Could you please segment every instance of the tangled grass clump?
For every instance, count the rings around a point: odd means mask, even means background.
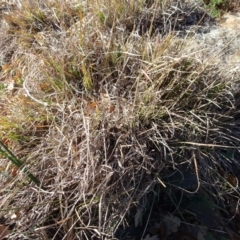
[[[8,146],[41,183],[40,187],[30,182],[24,171],[16,170],[3,156],[0,163],[3,174],[1,184],[1,224],[9,226],[11,239],[125,239],[132,234],[135,239],[144,239],[147,233],[172,239],[182,232],[186,232],[185,225],[199,223],[210,229],[209,236],[215,236],[220,230],[225,237],[235,228],[228,202],[236,203],[239,193],[238,180],[239,164],[239,97],[234,86],[238,85],[238,79],[233,79],[229,72],[224,71],[214,64],[203,62],[192,55],[186,55],[184,46],[174,33],[174,26],[180,22],[184,8],[178,1],[171,0],[161,3],[157,1],[83,1],[77,4],[73,2],[45,1],[40,5],[25,0],[21,6],[17,5],[2,17],[6,25],[2,26],[0,49],[4,49],[1,61],[3,66],[1,78],[7,86],[11,81],[14,87],[3,92],[0,97],[3,103],[4,114],[0,118],[0,136]],[[169,213],[180,219],[181,223],[177,233],[157,233],[150,230]],[[16,81],[16,70],[22,71],[20,76],[22,81]],[[6,118],[12,123],[7,124]]]

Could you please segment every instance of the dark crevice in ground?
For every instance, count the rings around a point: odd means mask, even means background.
[[[158,34],[165,35],[172,32],[177,32],[181,36],[186,35],[194,26],[194,31],[201,33],[205,33],[210,31],[210,27],[216,25],[216,20],[207,13],[206,11],[199,7],[179,6],[178,5],[171,9],[167,12],[163,12],[159,9],[156,14],[156,15],[152,21],[153,15],[152,11],[148,13],[148,11],[139,18],[136,23],[136,28],[141,36],[151,30],[151,34]],[[133,26],[128,28],[128,30],[132,30]]]

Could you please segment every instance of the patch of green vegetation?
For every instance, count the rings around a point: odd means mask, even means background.
[[[224,12],[228,11],[228,10],[230,6],[231,1],[229,0],[210,0],[208,4],[208,7],[207,7],[210,12],[210,14],[214,17],[220,17]]]
[[[5,91],[7,87],[4,85],[6,84],[0,83],[0,94],[3,94]]]

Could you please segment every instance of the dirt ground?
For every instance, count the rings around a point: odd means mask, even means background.
[[[215,24],[208,26],[208,31],[204,32],[195,32],[193,37],[189,37],[189,40],[185,43],[189,45],[188,53],[198,57],[199,61],[216,63],[220,63],[223,67],[227,67],[239,74],[240,68],[240,16],[240,12],[233,13],[229,12],[224,14],[219,22]]]

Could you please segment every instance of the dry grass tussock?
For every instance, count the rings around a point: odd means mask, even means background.
[[[81,1],[42,1],[40,4],[25,0],[4,6],[2,14],[0,41],[2,71],[0,75],[1,96],[0,136],[3,142],[24,164],[40,182],[39,186],[29,181],[27,174],[13,166],[6,154],[1,157],[1,186],[0,190],[1,224],[9,227],[9,239],[111,239],[126,234],[125,229],[137,229],[138,235],[134,233],[135,239],[144,238],[146,234],[158,235],[149,230],[155,223],[160,223],[167,212],[181,219],[181,226],[176,233],[165,233],[170,240],[188,224],[199,223],[212,230],[211,235],[232,233],[236,228],[232,219],[238,212],[230,211],[229,203],[236,204],[239,196],[238,180],[239,166],[239,94],[235,89],[239,84],[239,79],[225,69],[219,69],[214,63],[201,61],[192,54],[186,55],[184,46],[174,33],[184,21],[186,7],[175,0],[161,1],[111,1],[103,0]],[[201,204],[202,209],[196,209],[196,202]],[[160,226],[158,236],[162,234]],[[214,205],[215,213],[211,212]],[[205,217],[200,214],[205,211]]]

